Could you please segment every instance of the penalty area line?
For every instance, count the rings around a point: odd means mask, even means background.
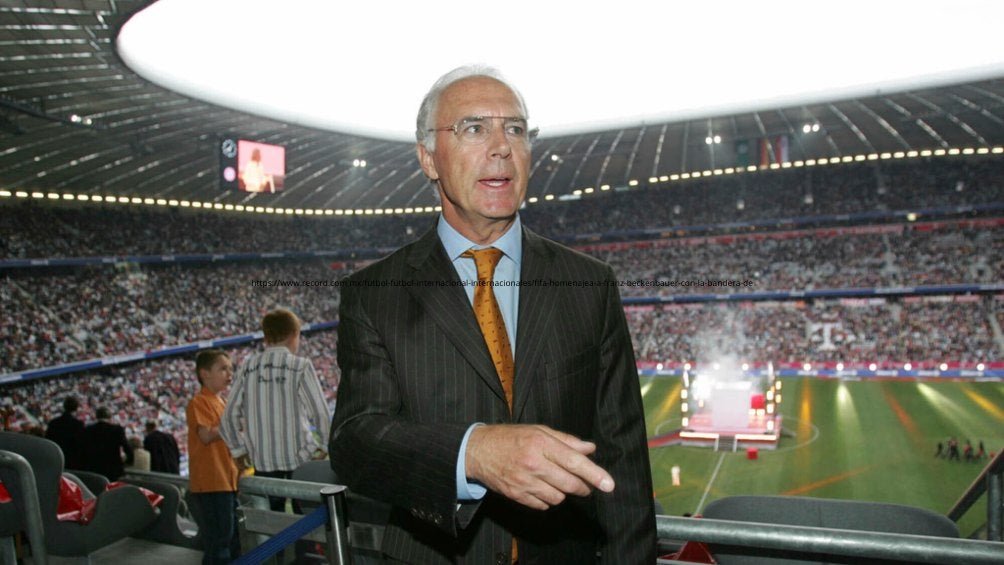
[[[694,512],[694,515],[699,515],[710,492],[712,486],[715,481],[726,456],[726,453],[722,453],[719,458],[711,477],[708,482],[703,494]]]

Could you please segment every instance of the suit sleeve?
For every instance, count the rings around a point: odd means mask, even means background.
[[[343,286],[339,320],[337,357],[342,373],[339,389],[339,400],[330,435],[330,454],[332,467],[341,481],[358,493],[384,501],[410,512],[414,516],[456,536],[470,510],[465,504],[464,520],[458,513],[456,482],[456,463],[462,439],[469,423],[417,422],[407,417],[405,400],[401,392],[399,371],[407,371],[407,365],[398,368],[389,354],[385,337],[372,321],[368,308],[393,308],[386,297],[380,296],[366,288]]]
[[[638,376],[631,340],[617,287],[610,284],[606,297],[597,406],[596,423],[597,463],[609,471],[615,479],[615,491],[608,495],[597,493],[597,514],[605,533],[600,563],[653,563],[656,559],[656,529],[653,492],[645,423]],[[612,270],[608,269],[608,281],[615,281]]]

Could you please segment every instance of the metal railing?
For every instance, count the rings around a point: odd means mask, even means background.
[[[1000,564],[1004,555],[1004,543],[977,540],[812,527],[700,518],[657,516],[657,531],[660,539],[686,540],[717,544],[809,553],[837,555],[865,559],[878,559],[911,563]]]
[[[171,484],[177,487],[182,493],[187,492],[189,485],[189,478],[186,476],[181,476],[176,474],[148,471],[140,471],[133,469],[126,469],[121,479],[126,481],[130,478],[134,478]]]
[[[337,565],[348,565],[352,562],[349,550],[349,533],[345,507],[345,486],[312,482],[249,476],[240,478],[239,491],[242,495],[248,495],[253,502],[252,506],[240,506],[243,517],[243,527],[248,532],[273,536],[266,543],[274,543],[278,551],[300,539],[327,542],[327,562]],[[281,497],[322,503],[327,517],[320,522],[324,525],[324,536],[320,538],[319,528],[312,528],[300,534],[297,527],[314,515],[309,513],[306,517],[269,510],[267,496]],[[268,558],[275,553],[268,553]]]
[[[987,496],[987,506],[986,539],[992,541],[1004,541],[1002,534],[1004,527],[1004,472],[1004,450],[1002,450],[983,470],[947,514],[948,518],[957,522],[975,505],[985,492]]]
[[[988,541],[978,540],[787,525],[713,519],[657,516],[657,530],[660,540],[686,540],[715,544],[807,553],[837,555],[854,558],[877,559],[910,563],[995,564],[1004,563],[1004,544],[1001,539],[1001,515],[1004,508],[1004,452],[1001,452],[983,471],[948,514],[948,518],[956,522],[986,493],[988,497]],[[345,487],[313,482],[274,479],[254,476],[241,478],[239,491],[253,503],[241,507],[246,531],[273,536],[303,517],[268,510],[267,495],[326,503],[329,515],[324,534],[318,529],[303,536],[304,539],[328,543],[328,561],[340,565],[350,563],[349,543],[352,536],[361,539],[360,532],[351,532],[345,513]],[[173,480],[185,480],[173,475]]]

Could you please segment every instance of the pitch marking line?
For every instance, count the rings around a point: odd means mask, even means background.
[[[710,479],[694,512],[695,515],[698,515],[702,509],[709,494],[712,486],[716,479],[727,454],[728,453],[722,453],[719,457],[718,461]]]

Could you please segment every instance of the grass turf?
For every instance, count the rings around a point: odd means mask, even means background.
[[[1004,382],[906,381],[845,381],[804,377],[783,379],[781,408],[785,433],[776,451],[760,450],[757,460],[747,460],[745,452],[723,453],[706,448],[673,446],[652,449],[650,453],[656,497],[667,515],[699,514],[709,501],[726,496],[742,494],[778,494],[899,503],[946,513],[973,482],[986,463],[956,462],[934,457],[937,443],[955,435],[962,447],[968,437],[976,448],[981,439],[989,453],[1004,449]],[[676,377],[649,377],[641,380],[649,438],[678,429],[680,422],[680,379]],[[987,504],[983,498],[958,523],[964,537],[985,522]],[[675,464],[681,467],[681,486],[671,486],[671,469]]]

